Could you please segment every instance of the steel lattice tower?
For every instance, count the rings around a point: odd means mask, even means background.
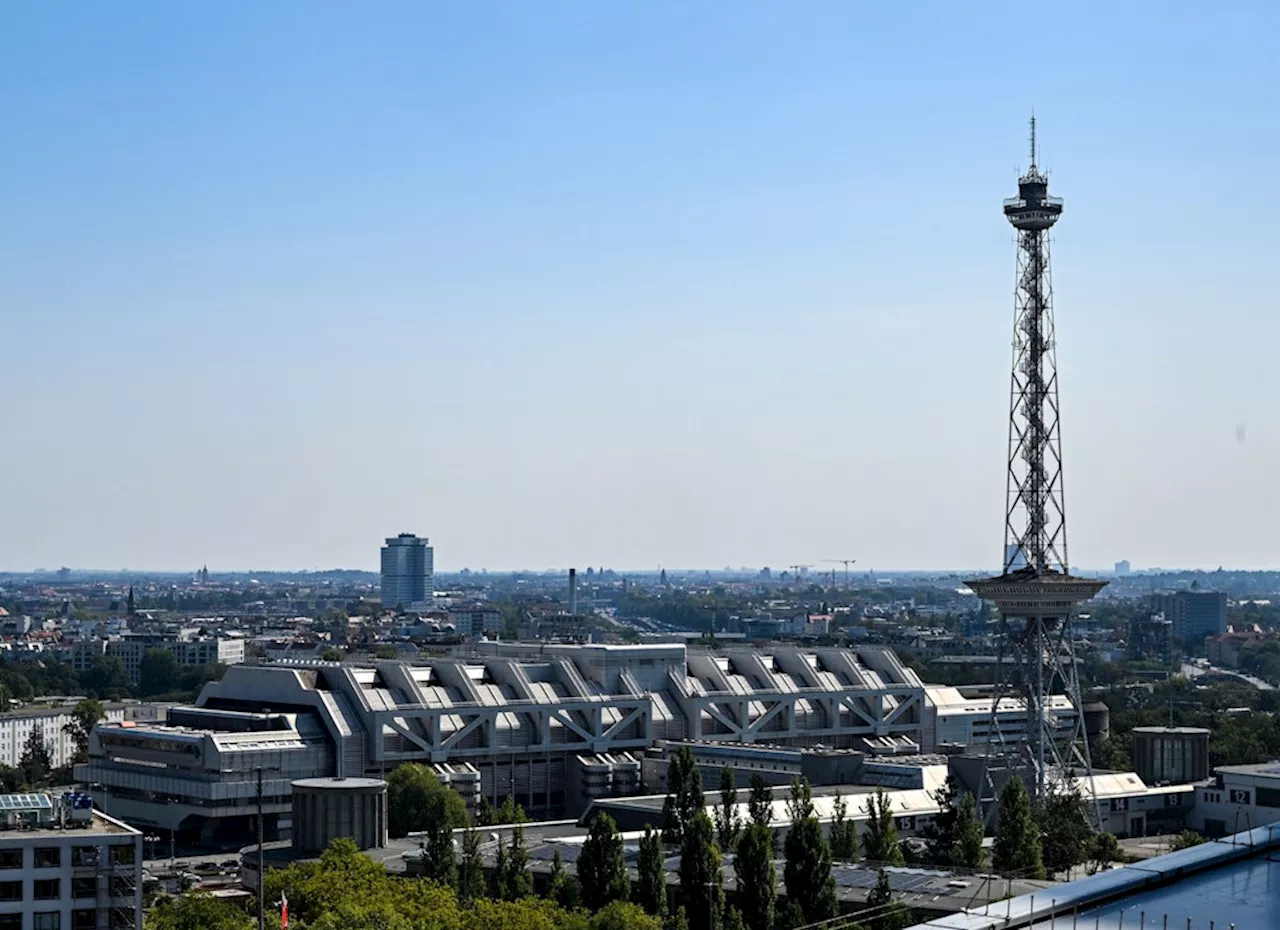
[[[1072,638],[1072,614],[1076,606],[1096,594],[1106,582],[1071,576],[1068,559],[1050,258],[1049,232],[1063,211],[1063,200],[1048,195],[1048,177],[1038,169],[1034,115],[1031,120],[1031,165],[1020,179],[1018,196],[1004,201],[1004,213],[1017,232],[1017,274],[1009,425],[1004,562],[1000,576],[967,582],[976,595],[994,602],[1000,610],[999,679],[993,704],[991,750],[1010,772],[1030,769],[1032,798],[1042,802],[1058,783],[1091,772]],[[1004,709],[1026,703],[1026,741],[1006,740],[995,718]],[[1064,694],[1072,706],[1065,708],[1055,696]],[[1090,781],[1085,800],[1093,801]]]

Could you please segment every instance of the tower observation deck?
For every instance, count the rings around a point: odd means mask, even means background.
[[[1078,604],[1094,596],[1106,582],[1072,576],[1068,559],[1050,258],[1049,231],[1063,214],[1063,200],[1048,194],[1048,176],[1038,168],[1034,117],[1031,120],[1031,167],[1018,180],[1018,196],[1004,201],[1004,214],[1017,232],[1017,268],[1008,447],[1004,561],[1000,576],[966,582],[977,595],[996,604],[1000,612],[1000,676],[992,713],[1015,702],[1025,705],[1027,716],[1026,740],[994,748],[1007,770],[1030,774],[1032,795],[1041,802],[1059,783],[1090,773],[1091,766],[1085,733],[1071,627],[1072,614]],[[1051,694],[1066,693],[1076,712],[1067,720],[1051,711]]]

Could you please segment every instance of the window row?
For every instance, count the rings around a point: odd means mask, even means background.
[[[96,930],[98,923],[98,910],[93,908],[72,910],[69,930]],[[63,930],[60,912],[56,911],[33,913],[32,930]],[[126,908],[113,909],[107,922],[112,926],[132,926],[135,921],[134,910]],[[23,916],[20,912],[0,915],[0,930],[23,930]]]
[[[33,882],[33,900],[56,900],[60,898],[60,879],[38,879]],[[0,902],[9,902],[22,901],[24,897],[23,881],[2,881],[0,885]]]
[[[33,851],[34,868],[56,868],[61,866],[61,847],[36,847]],[[73,846],[71,850],[71,863],[73,867],[92,866],[98,865],[100,854],[100,846]],[[22,848],[0,849],[0,870],[22,869],[24,853]],[[118,845],[109,847],[111,865],[124,865],[133,864],[135,860],[135,849],[133,845]]]

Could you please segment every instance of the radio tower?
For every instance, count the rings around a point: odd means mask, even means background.
[[[1072,614],[1075,606],[1095,595],[1106,582],[1071,576],[1068,560],[1050,259],[1049,231],[1062,214],[1063,200],[1048,195],[1048,177],[1038,169],[1034,115],[1031,119],[1030,168],[1019,180],[1018,196],[1004,201],[1004,213],[1017,232],[1017,263],[1003,570],[999,576],[966,583],[977,595],[996,604],[1000,612],[998,676],[991,731],[997,743],[990,748],[1009,773],[1030,770],[1032,798],[1042,803],[1057,783],[1091,772],[1072,638]],[[1026,741],[1006,741],[996,719],[1002,706],[1026,706]],[[1065,695],[1073,707],[1063,707],[1055,695]]]

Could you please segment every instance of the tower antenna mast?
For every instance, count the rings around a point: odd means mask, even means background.
[[[1042,804],[1058,786],[1079,788],[1097,823],[1098,811],[1091,777],[1091,763],[1085,731],[1072,632],[1072,613],[1078,604],[1094,596],[1106,582],[1072,576],[1067,555],[1066,518],[1051,275],[1049,232],[1063,211],[1063,200],[1048,194],[1048,178],[1037,169],[1035,115],[1030,122],[1031,167],[1018,181],[1018,196],[1004,201],[1003,211],[1017,233],[1017,276],[1009,419],[1003,567],[998,576],[966,582],[975,593],[999,607],[999,680],[992,706],[992,742],[988,747],[988,782],[994,765],[1029,781],[1033,797]],[[1003,713],[1026,713],[1025,737],[1006,741],[998,721]]]

